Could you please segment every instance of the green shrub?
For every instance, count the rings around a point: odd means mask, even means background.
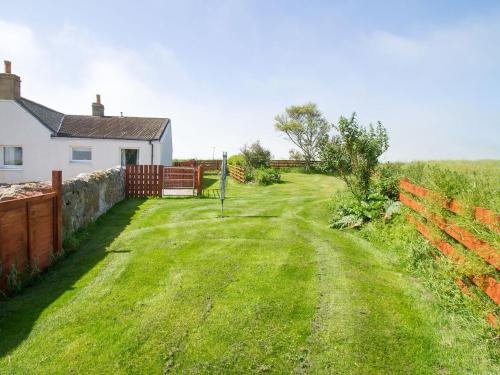
[[[280,172],[276,169],[270,168],[267,168],[263,169],[259,169],[255,170],[255,180],[261,185],[270,185],[272,184],[281,182],[281,176]]]
[[[399,182],[404,176],[401,163],[383,163],[378,166],[375,172],[372,184],[372,193],[380,194],[392,200],[399,200]]]
[[[248,182],[253,182],[255,179],[255,170],[252,168],[246,168],[245,171],[245,181]]]
[[[235,154],[237,155],[232,155],[232,156],[228,158],[228,163],[229,165],[245,167],[245,158],[243,154]]]
[[[371,124],[367,127],[360,125],[357,120],[355,112],[350,118],[340,117],[338,124],[333,127],[339,132],[328,141],[324,143],[320,153],[321,168],[326,172],[337,172],[344,181],[351,192],[359,201],[366,200],[371,191],[371,187],[372,177],[379,162],[378,158],[389,148],[388,135],[386,130],[379,121],[375,127]]]
[[[369,195],[366,199],[360,200],[349,192],[345,191],[337,194],[330,206],[332,215],[330,222],[331,227],[339,229],[354,228],[359,228],[365,223],[374,219],[384,216],[389,219],[395,214],[399,212],[399,202],[395,202],[380,194],[375,193]]]
[[[378,166],[374,176],[370,185],[371,194],[364,198],[355,195],[350,191],[346,191],[338,193],[331,205],[331,226],[338,229],[353,228],[359,228],[366,222],[383,217],[385,221],[391,219],[394,215],[399,213],[402,205],[397,201],[399,197],[399,182],[402,176],[401,165],[392,163],[385,163]]]
[[[249,146],[245,145],[241,150],[241,152],[244,157],[245,162],[245,166],[253,168],[267,168],[270,166],[271,158],[271,152],[263,147],[261,145],[259,141],[257,141]]]

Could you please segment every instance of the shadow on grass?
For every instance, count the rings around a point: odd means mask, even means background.
[[[41,313],[65,293],[74,289],[74,285],[78,280],[106,257],[110,253],[123,253],[129,251],[106,251],[108,247],[120,234],[130,222],[134,214],[145,199],[131,199],[119,203],[101,217],[93,224],[76,234],[77,244],[74,251],[70,252],[65,258],[58,261],[38,278],[39,279],[15,296],[0,301],[0,358],[6,356],[27,338]]]
[[[215,174],[209,175],[205,174],[203,178],[203,189],[209,189],[213,186],[218,183],[220,178],[218,175],[213,175]]]
[[[224,218],[277,218],[280,216],[274,215],[228,215],[224,214]]]

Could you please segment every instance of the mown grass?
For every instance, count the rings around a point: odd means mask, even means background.
[[[430,292],[401,267],[392,250],[377,247],[355,236],[328,228],[328,202],[333,192],[343,186],[338,179],[327,175],[284,174],[284,183],[266,187],[229,182],[225,219],[219,218],[219,202],[215,199],[166,199],[128,200],[116,206],[89,228],[77,251],[50,269],[37,283],[14,298],[0,302],[0,373],[84,374],[173,373],[254,373],[425,374],[495,373],[499,371],[498,359],[485,338],[472,329],[457,323],[459,315],[445,312]]]

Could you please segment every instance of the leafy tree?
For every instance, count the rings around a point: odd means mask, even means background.
[[[250,146],[245,145],[241,150],[241,152],[244,157],[245,161],[245,165],[246,165],[252,168],[266,168],[270,166],[271,158],[271,152],[263,147],[258,140]]]
[[[378,158],[389,148],[387,132],[379,120],[374,127],[371,123],[368,128],[362,126],[358,123],[355,112],[350,118],[340,117],[338,124],[333,127],[339,132],[331,138],[323,147],[320,153],[321,165],[324,170],[332,172],[337,172],[345,182],[352,193],[358,200],[366,200],[370,193],[371,178],[378,163]]]
[[[275,116],[275,128],[279,131],[283,132],[302,152],[302,158],[306,163],[306,168],[309,169],[313,161],[317,158],[322,145],[328,138],[328,133],[331,127],[314,103],[309,103],[302,105],[296,105],[287,107],[285,113]]]
[[[303,160],[303,154],[300,152],[294,149],[291,149],[289,152],[289,156],[290,160],[295,160],[299,161]]]
[[[232,155],[232,156],[228,158],[228,164],[231,165],[241,166],[245,166],[245,159],[244,155],[240,154],[235,154],[237,155]]]

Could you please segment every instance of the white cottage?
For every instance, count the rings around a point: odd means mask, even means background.
[[[172,165],[172,139],[170,118],[104,116],[104,107],[98,95],[92,106],[92,116],[84,115],[67,115],[22,97],[20,88],[21,84],[20,77],[11,73],[11,63],[5,60],[5,73],[0,73],[0,183],[12,183],[45,180],[50,180],[52,170],[62,170],[65,179],[78,175],[79,173],[105,169],[119,165],[134,164],[155,164]]]

